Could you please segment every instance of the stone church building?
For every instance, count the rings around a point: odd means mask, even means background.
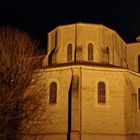
[[[46,103],[48,103],[48,107],[51,112],[50,115],[50,123],[46,121],[46,127],[41,135],[41,140],[140,140],[140,37],[137,38],[135,43],[128,44],[119,36],[117,32],[103,25],[97,24],[78,23],[69,25],[59,26],[48,33],[48,41],[47,54],[43,61],[43,66],[46,68],[43,75],[46,77],[47,93]]]

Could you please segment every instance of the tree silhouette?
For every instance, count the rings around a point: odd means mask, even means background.
[[[41,112],[43,112],[44,107],[44,103],[42,101],[45,96],[43,86],[42,87],[38,84],[37,83],[40,76],[35,70],[39,68],[42,57],[39,56],[39,52],[37,48],[37,43],[30,38],[29,35],[16,29],[12,29],[8,27],[2,27],[0,30],[0,140],[15,140],[20,139],[20,135],[25,129],[29,130],[31,126],[29,127],[30,122],[38,122],[38,125],[41,118]],[[41,87],[39,88],[33,85],[39,85]]]

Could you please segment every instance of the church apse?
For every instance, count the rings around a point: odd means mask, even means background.
[[[140,136],[140,125],[136,125],[140,123],[140,108],[139,110],[140,102],[140,97],[139,93],[140,83],[139,65],[140,57],[140,43],[138,42],[128,44],[121,38],[117,32],[103,25],[99,24],[76,23],[74,24],[59,26],[53,30],[48,35],[48,48],[47,54],[43,62],[43,65],[45,69],[44,74],[46,77],[46,84],[50,86],[50,94],[48,94],[49,105],[49,109],[52,109],[52,123],[50,128],[46,130],[45,140],[97,140],[127,140],[135,138],[135,140],[139,140]],[[49,125],[49,123],[45,126]]]
[[[43,66],[48,66],[62,64],[75,63],[73,64],[80,63],[85,63],[105,65],[105,64],[117,66],[122,67],[127,67],[128,65],[126,61],[126,49],[127,45],[116,32],[102,25],[90,24],[85,24],[80,23],[76,24],[73,24],[64,26],[60,26],[55,29],[48,34],[48,52],[44,60]]]

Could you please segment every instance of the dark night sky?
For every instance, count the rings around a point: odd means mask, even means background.
[[[81,22],[96,23],[103,24],[117,31],[123,39],[127,42],[134,42],[136,37],[140,34],[140,4],[135,0],[127,0],[129,1],[123,0],[119,1],[111,0],[113,1],[103,0],[91,0],[93,1],[85,0],[70,0],[72,1],[66,0],[64,2],[60,0],[54,0],[48,1],[50,0],[43,1],[39,0],[39,1],[28,0],[28,2],[19,0],[20,1],[16,1],[10,0],[12,1],[8,1],[0,2],[0,25],[9,25],[26,31],[30,33],[33,37],[45,42],[47,37],[47,33],[59,25],[67,24],[72,23]]]

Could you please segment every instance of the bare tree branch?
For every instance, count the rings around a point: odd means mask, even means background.
[[[35,86],[26,92],[28,88],[27,89],[28,86],[37,85],[38,79],[40,77],[33,73],[35,69],[39,68],[39,66],[40,62],[43,57],[39,57],[39,52],[37,48],[37,42],[33,41],[26,33],[22,32],[19,31],[15,29],[11,29],[7,27],[8,28],[0,28],[0,140],[16,140],[21,138],[17,136],[25,130],[25,128],[31,129],[31,122],[35,122],[41,125],[41,113],[42,111],[43,113],[45,104],[41,101],[44,99],[45,93],[43,85],[42,84],[42,89]],[[31,80],[33,75],[34,74],[34,79],[32,83]]]

